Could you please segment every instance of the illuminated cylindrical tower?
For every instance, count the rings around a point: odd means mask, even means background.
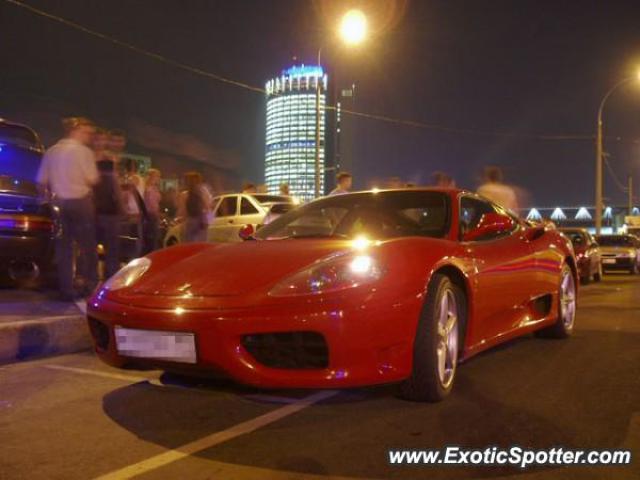
[[[325,157],[325,116],[327,78],[321,66],[308,66],[302,65],[292,67],[282,72],[281,76],[268,81],[266,85],[267,106],[266,117],[266,137],[265,180],[269,193],[278,194],[281,183],[287,183],[290,188],[290,193],[304,201],[313,200],[315,185],[316,119],[316,89],[320,81],[320,157],[321,185],[324,185]]]

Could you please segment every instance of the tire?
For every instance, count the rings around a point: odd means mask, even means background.
[[[464,292],[445,275],[435,273],[428,287],[426,300],[417,326],[413,351],[413,365],[411,375],[400,386],[400,396],[408,400],[435,402],[442,400],[452,391],[457,367],[458,355],[461,350],[464,330],[467,314],[467,300]]]
[[[576,291],[575,280],[571,268],[565,264],[562,269],[558,289],[558,316],[556,322],[552,325],[537,332],[540,336],[548,338],[568,338],[573,332],[575,321],[576,308],[577,304],[576,299]]]
[[[580,284],[583,285],[587,285],[589,284],[591,280],[590,275],[586,275],[588,276],[580,277]]]
[[[593,276],[593,278],[595,282],[599,282],[601,281],[603,276],[603,272],[602,263],[600,262],[598,262],[598,267],[597,271]]]

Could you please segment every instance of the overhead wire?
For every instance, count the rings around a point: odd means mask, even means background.
[[[26,10],[37,15],[60,23],[66,26],[155,60],[196,75],[200,75],[222,83],[256,93],[265,94],[265,89],[213,73],[170,58],[155,52],[134,45],[62,17],[45,11],[18,0],[4,0],[5,2]],[[521,132],[515,132],[493,131],[454,127],[398,118],[380,114],[370,113],[341,108],[342,113],[356,117],[369,119],[399,125],[452,134],[461,134],[510,138],[519,138],[537,140],[560,141],[568,140],[581,141],[595,139],[593,134],[541,134]],[[335,110],[337,106],[327,105],[326,110]]]

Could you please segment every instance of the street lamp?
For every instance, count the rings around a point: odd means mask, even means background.
[[[348,11],[342,18],[339,29],[339,33],[343,43],[349,46],[355,46],[361,43],[365,40],[367,29],[367,22],[366,17],[362,11],[354,9]],[[315,148],[315,198],[321,197],[322,188],[321,181],[322,172],[320,156],[321,119],[320,96],[321,98],[322,79],[320,74],[316,78],[316,126],[315,131],[316,135]],[[321,57],[322,47],[319,47],[317,57],[317,66],[321,67]]]
[[[640,81],[640,71],[636,77],[625,78],[616,84],[606,93],[601,102],[598,110],[597,123],[596,146],[596,177],[595,181],[596,185],[595,192],[595,220],[596,234],[600,234],[602,225],[603,195],[603,167],[602,163],[603,153],[603,127],[602,116],[604,107],[606,102],[611,95],[622,86],[637,80]]]

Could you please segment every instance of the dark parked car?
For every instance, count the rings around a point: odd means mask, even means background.
[[[13,280],[35,279],[42,270],[50,265],[53,257],[53,243],[55,239],[57,222],[55,208],[39,194],[35,180],[43,151],[43,147],[37,134],[29,127],[0,119],[0,273],[4,275],[8,274]]]
[[[578,271],[581,283],[586,284],[592,279],[597,282],[602,279],[603,270],[601,258],[601,251],[599,245],[591,234],[585,228],[561,228],[560,231],[566,235],[572,242],[577,262]]]

